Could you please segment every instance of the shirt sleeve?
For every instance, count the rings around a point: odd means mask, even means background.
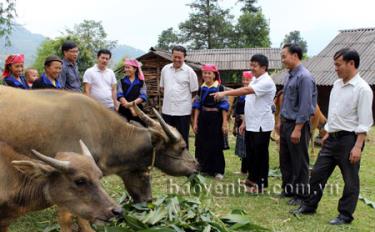
[[[312,98],[314,86],[315,85],[312,78],[308,76],[302,76],[299,85],[298,93],[299,99],[299,108],[296,117],[296,123],[300,124],[306,122],[310,120],[311,112],[311,107],[313,103],[313,96]]]
[[[117,99],[118,101],[121,97],[125,97],[124,96],[122,85],[122,81],[120,80],[117,84]]]
[[[144,80],[143,85],[140,90],[140,94],[139,97],[145,102],[146,102],[148,98],[147,91],[147,87],[145,82]]]
[[[194,70],[193,71],[191,68],[189,77],[190,91],[193,92],[198,91],[199,87],[198,80],[197,76]]]
[[[368,133],[373,123],[372,107],[373,95],[372,91],[370,88],[366,88],[361,91],[359,99],[357,113],[358,111],[358,125],[356,129],[355,128],[355,133]]]
[[[112,71],[111,70],[112,78],[112,85],[116,85],[117,84],[117,80],[114,72]]]
[[[92,77],[89,70],[86,70],[83,76],[83,83],[93,84],[92,83]]]
[[[66,83],[67,76],[66,71],[66,67],[65,67],[60,74],[58,79],[63,89],[65,87]]]
[[[159,86],[163,88],[164,86],[164,80],[165,76],[164,78],[165,74],[165,67],[164,67],[161,72],[160,83],[160,85]]]
[[[275,84],[272,82],[267,81],[263,82],[261,81],[250,85],[253,89],[256,96],[263,96],[270,93],[270,92],[274,91],[275,87]]]

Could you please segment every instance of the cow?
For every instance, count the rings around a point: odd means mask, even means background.
[[[154,120],[134,106],[139,116],[148,127],[140,127],[129,123],[115,112],[109,110],[91,98],[78,93],[58,90],[39,90],[25,91],[0,85],[0,140],[10,144],[15,150],[24,154],[30,154],[30,149],[36,149],[45,154],[52,156],[58,152],[66,150],[76,152],[80,150],[75,141],[82,139],[88,146],[98,166],[102,171],[104,175],[118,175],[122,180],[127,190],[135,202],[143,202],[152,200],[150,169],[154,166],[167,174],[175,176],[189,176],[197,172],[197,161],[191,156],[181,135],[175,128],[167,125],[158,112],[154,110],[158,120]]]
[[[66,208],[73,213],[83,218],[93,222],[105,222],[114,217],[122,214],[122,208],[112,200],[100,185],[100,180],[102,173],[97,166],[88,149],[81,140],[81,154],[70,152],[58,152],[53,159],[34,150],[33,151],[35,159],[16,152],[13,148],[4,142],[0,142],[0,232],[5,232],[12,221],[17,218],[28,212],[44,209],[54,205]],[[72,228],[66,228],[67,225],[61,224],[62,231],[68,231]]]
[[[319,131],[319,136],[325,136],[323,135],[327,132],[324,131],[324,126],[327,120],[326,118],[321,111],[319,105],[317,105],[316,108],[314,115],[310,118],[310,127],[311,139],[310,137],[311,143],[311,153],[313,154],[315,153],[314,148],[314,138],[315,130],[318,129]],[[280,91],[276,94],[275,100],[274,98],[274,103],[276,107],[275,116],[275,125],[277,125],[279,120],[280,120],[280,112],[283,99],[283,93],[284,92]],[[279,140],[279,134],[275,131],[277,130],[273,130],[271,137],[274,141],[278,142]]]

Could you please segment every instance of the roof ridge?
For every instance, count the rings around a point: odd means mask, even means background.
[[[345,32],[352,32],[367,31],[375,31],[375,27],[371,27],[367,28],[362,28],[350,29],[346,29],[340,30],[338,31],[342,33]]]

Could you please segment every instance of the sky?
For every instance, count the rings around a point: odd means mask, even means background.
[[[71,28],[85,19],[101,21],[107,33],[110,40],[116,40],[121,44],[125,44],[146,51],[157,43],[158,35],[164,30],[170,27],[178,28],[178,24],[188,19],[190,8],[186,5],[193,0],[83,0],[66,0],[62,1],[52,0],[16,0],[16,6],[18,17],[16,21],[31,31],[51,38],[61,35],[67,28]],[[339,30],[369,27],[375,27],[375,1],[366,0],[259,0],[257,5],[261,7],[266,18],[270,24],[270,36],[273,47],[279,47],[285,35],[294,30],[299,30],[303,38],[308,42],[308,55],[316,55],[338,34]],[[230,8],[232,14],[237,18],[240,14],[240,7],[236,0],[219,0],[220,5],[224,8]]]

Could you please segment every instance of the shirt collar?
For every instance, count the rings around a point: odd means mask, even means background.
[[[290,76],[295,76],[293,75],[297,74],[298,71],[302,68],[302,64],[300,64],[293,69],[289,71]]]
[[[357,73],[350,81],[344,84],[343,80],[341,79],[340,78],[341,86],[345,86],[349,85],[356,86],[358,84],[360,77],[359,73]]]
[[[107,68],[104,69],[106,70],[101,70],[99,69],[97,64],[95,64],[94,67],[95,71],[99,72],[103,72],[107,71]]]
[[[208,86],[205,82],[202,84],[202,87],[212,88],[213,87],[217,88],[219,85],[218,81],[214,81],[212,85]]]
[[[171,64],[170,68],[176,70],[180,70],[180,69],[184,71],[186,71],[187,65],[186,66],[185,61],[180,68],[176,69],[174,68],[173,63]]]
[[[64,58],[63,57],[63,61],[66,65],[75,67],[76,63],[72,63],[72,62]]]
[[[253,80],[255,82],[259,81],[263,79],[267,76],[268,76],[268,72],[265,72],[265,73],[258,77],[259,78],[254,77]]]

